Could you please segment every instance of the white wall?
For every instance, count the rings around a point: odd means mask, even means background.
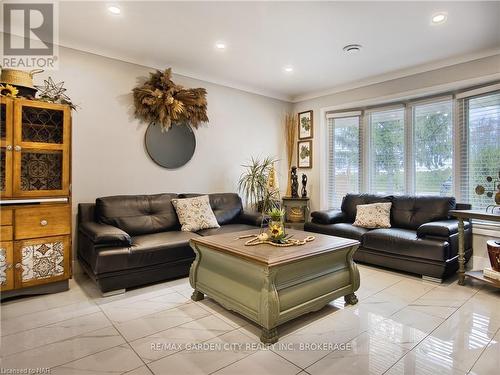
[[[337,110],[352,108],[356,106],[382,104],[402,98],[420,97],[432,94],[470,86],[470,85],[489,81],[500,78],[500,55],[488,57],[439,69],[379,83],[295,103],[294,108],[295,113],[308,110],[314,110],[314,116],[313,169],[305,169],[298,172],[309,174],[312,210],[321,209],[320,190],[321,177],[320,164],[320,142],[326,141],[320,137],[321,109],[333,107]]]
[[[93,202],[96,197],[121,194],[143,194],[165,192],[237,192],[236,182],[242,170],[241,164],[245,163],[252,156],[281,155],[284,149],[283,142],[282,119],[285,112],[291,110],[291,104],[277,100],[181,76],[173,76],[174,82],[189,87],[203,87],[207,89],[209,124],[195,131],[197,143],[195,154],[188,164],[176,170],[167,170],[157,165],[149,158],[144,147],[144,136],[147,125],[140,122],[133,117],[132,98],[131,91],[140,79],[144,79],[153,69],[66,48],[60,48],[59,71],[49,73],[55,81],[63,81],[73,102],[79,105],[78,111],[73,112],[73,207],[76,214],[76,205],[81,202]],[[40,85],[48,74],[35,75],[35,83]]]

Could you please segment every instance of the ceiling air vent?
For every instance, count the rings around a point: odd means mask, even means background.
[[[343,51],[347,54],[354,54],[360,52],[362,46],[358,44],[350,44],[343,47]]]

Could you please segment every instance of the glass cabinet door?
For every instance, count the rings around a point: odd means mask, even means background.
[[[35,103],[19,101],[15,104],[14,119],[14,196],[40,196],[69,195],[69,158],[70,122],[69,107],[60,105],[40,102]]]
[[[0,175],[0,197],[12,197],[12,151],[13,147],[12,145],[13,141],[12,120],[12,100],[4,97],[0,97]]]

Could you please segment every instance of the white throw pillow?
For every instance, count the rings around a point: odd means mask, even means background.
[[[379,228],[391,228],[390,217],[390,212],[392,203],[373,203],[375,204],[357,205],[357,212],[355,221],[352,225],[370,229]]]
[[[195,232],[203,229],[214,228],[218,228],[220,227],[210,205],[208,195],[191,198],[177,199],[173,199],[172,203],[176,211],[181,226],[181,230],[184,231]]]

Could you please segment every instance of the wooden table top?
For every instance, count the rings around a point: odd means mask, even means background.
[[[452,216],[459,218],[476,219],[490,221],[500,222],[500,214],[496,213],[486,212],[486,210],[450,210],[449,213]]]
[[[252,261],[270,266],[274,266],[289,263],[301,259],[353,246],[359,245],[358,241],[350,239],[291,229],[287,229],[287,234],[293,235],[293,239],[301,240],[308,236],[315,236],[314,240],[303,245],[286,247],[276,247],[269,244],[263,244],[252,246],[245,246],[245,242],[251,238],[238,239],[238,237],[250,234],[259,234],[259,228],[252,230],[222,234],[204,237],[199,237],[191,239],[192,243],[202,245],[212,249],[240,257]]]

